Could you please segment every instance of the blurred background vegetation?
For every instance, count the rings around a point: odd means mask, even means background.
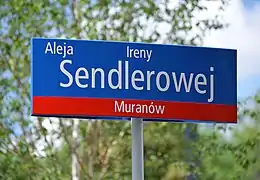
[[[210,19],[197,19],[195,15],[207,10],[205,3],[199,0],[185,0],[181,1],[155,0],[130,1],[120,0],[46,0],[42,1],[20,0],[0,0],[0,115],[0,179],[7,180],[42,180],[71,179],[71,154],[75,153],[79,166],[80,178],[90,180],[109,180],[113,179],[126,180],[131,180],[131,122],[93,120],[73,121],[66,119],[30,117],[30,41],[31,37],[65,38],[111,40],[175,44],[202,45],[205,34],[213,30],[220,30],[228,26],[221,19],[218,14]],[[157,123],[153,122],[145,123],[144,127],[145,179],[152,180],[179,180],[183,179],[210,180],[251,180],[260,179],[260,93],[256,92],[255,96],[242,100],[238,103],[239,125],[212,124],[208,125],[202,124]],[[76,140],[72,137],[72,129],[75,122],[79,123],[79,134]],[[219,0],[219,12],[224,11],[228,4],[228,0]]]

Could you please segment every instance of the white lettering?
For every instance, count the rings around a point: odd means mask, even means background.
[[[45,49],[45,53],[46,55],[49,50],[52,55],[53,53],[52,47],[50,42],[48,42],[46,48]]]
[[[129,89],[129,68],[128,61],[126,61],[125,64],[125,89]]]
[[[128,59],[129,57],[129,46],[127,46],[126,55]]]
[[[147,115],[148,111],[148,106],[144,104],[145,105],[141,105],[142,109],[142,113],[146,113]]]
[[[156,110],[157,114],[163,114],[164,112],[165,106],[163,105],[164,106],[160,105],[158,106],[156,106]]]
[[[132,75],[131,81],[132,83],[133,88],[137,90],[143,90],[143,86],[139,87],[136,85],[136,81],[140,81],[138,82],[144,81],[144,73],[143,75],[142,71],[138,70],[135,70]],[[141,77],[140,78],[134,77],[137,75],[135,74],[140,74]]]
[[[69,78],[69,82],[67,84],[61,83],[60,84],[61,87],[70,87],[71,86],[73,82],[73,78],[71,74],[64,68],[64,65],[67,63],[72,64],[72,61],[70,60],[63,60],[60,64],[60,69],[62,73],[63,71],[63,75],[64,74]]]
[[[63,51],[62,52],[63,48],[63,47],[59,45],[57,47],[57,53],[59,54],[63,54]],[[66,51],[66,49],[64,49],[65,53]],[[65,56],[65,55],[64,54],[64,56]]]
[[[152,114],[154,113],[155,109],[154,104],[153,106],[153,102],[151,102],[151,105],[149,107],[149,113]]]
[[[88,79],[89,77],[89,75],[87,69],[80,67],[82,68],[78,68],[75,74],[75,81],[78,87],[83,88],[87,88],[88,86],[88,84],[82,85],[84,84],[81,84],[79,80],[82,79]],[[81,76],[80,73],[81,71],[84,72],[84,75]]]
[[[128,46],[126,48],[126,54],[127,58],[131,58],[133,57],[137,59],[146,59],[147,63],[148,62],[151,60],[152,54],[152,50],[140,49],[133,49]]]
[[[101,77],[101,81],[100,79],[101,84],[101,88],[104,88],[105,81],[104,77],[105,79],[104,70],[100,68],[94,69],[96,68],[92,68],[92,88],[96,88],[95,87],[96,82],[95,84],[96,80],[95,76],[97,71],[98,72],[99,72]]]
[[[73,47],[72,46],[68,46],[67,54],[69,55],[73,55],[74,54],[73,51]]]
[[[154,91],[159,91],[163,92],[170,91],[174,93],[174,91],[178,93],[180,92],[187,93],[191,92],[200,94],[205,95],[205,102],[214,102],[214,67],[210,67],[210,74],[206,74],[200,73],[196,74],[192,73],[181,73],[161,71],[157,72],[153,71],[148,71],[136,70],[129,67],[129,61],[118,61],[118,68],[107,70],[100,68],[91,68],[92,71],[83,67],[80,67],[73,72],[70,73],[71,67],[65,67],[66,63],[72,65],[72,60],[63,60],[60,64],[60,72],[65,75],[65,77],[69,79],[65,82],[59,82],[59,86],[69,88],[73,83],[74,78],[75,80],[75,85],[81,88],[100,88],[104,89],[107,84],[107,88],[116,89],[121,89],[128,90],[126,89],[141,91],[149,91],[153,88]],[[150,105],[146,105],[138,106],[137,104],[134,106],[124,106],[124,112],[131,112],[133,108],[137,112],[149,112],[147,113],[157,112],[159,106],[150,107]],[[49,46],[47,50],[49,53]],[[167,95],[165,93],[165,98]]]
[[[124,112],[124,101],[121,102],[119,107],[117,100],[116,102],[115,100],[115,112]]]
[[[165,72],[162,71],[158,73],[156,77],[156,82],[157,88],[161,91],[167,91],[169,89],[170,83],[170,79],[169,75]],[[166,79],[166,84],[164,88],[162,88],[160,82],[160,78],[163,74],[164,75]]]
[[[214,75],[210,75],[210,99],[209,97],[208,102],[213,102],[214,98]],[[214,67],[210,67],[210,71],[213,72],[214,71]]]
[[[139,104],[137,104],[136,107],[136,113],[142,113],[142,106]]]
[[[192,73],[190,74],[189,83],[188,85],[187,83],[187,79],[186,81],[185,73],[181,73],[179,82],[177,85],[177,80],[175,72],[172,72],[172,74],[173,78],[176,91],[176,92],[180,92],[182,84],[182,81],[184,81],[185,90],[186,92],[190,92],[191,85],[193,77],[194,74]]]
[[[114,107],[114,111],[117,112],[130,113],[134,113],[151,114],[164,114],[165,106],[166,105],[157,105],[153,103],[155,102],[151,102],[150,105],[142,104],[133,104],[125,103],[125,101],[121,101],[120,103],[117,101],[115,101]]]
[[[203,94],[207,93],[206,92],[205,88],[204,90],[201,90],[199,87],[199,85],[205,85],[203,86],[207,85],[207,81],[205,75],[201,74],[198,74],[195,78],[195,89],[198,93]],[[198,80],[200,79],[198,78],[202,78],[204,80],[202,82]]]
[[[49,42],[48,42],[46,47],[45,50],[45,54],[49,53],[48,52],[55,55],[56,53],[60,55],[64,55],[61,57],[66,58],[67,54],[69,55],[73,55],[73,47],[69,45],[70,46],[67,46],[65,41],[63,44],[63,46],[61,45],[57,45],[57,44],[54,40],[53,45],[52,47],[52,44]]]
[[[150,50],[147,50],[147,54],[148,58],[147,61],[148,63],[151,59],[152,54],[152,50],[148,51]]]
[[[138,57],[139,53],[138,49],[135,49],[134,52],[134,56],[135,58],[139,58],[139,55]]]
[[[116,69],[111,69],[108,74],[108,82],[109,86],[113,89],[122,89],[122,62],[120,61],[118,61],[118,70]],[[113,73],[116,73],[118,77],[118,83],[115,85],[113,85],[113,81],[112,76],[113,78]]]
[[[151,88],[151,76],[155,74],[155,71],[147,71],[147,90],[150,90]]]

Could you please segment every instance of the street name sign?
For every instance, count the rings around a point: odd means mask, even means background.
[[[32,38],[31,43],[31,72],[32,76],[31,83],[32,104],[31,115],[36,116],[69,117],[85,118],[118,119],[143,118],[145,120],[174,122],[179,121],[213,122],[220,123],[237,123],[237,50],[227,49],[187,46],[140,43],[91,40],[61,39]]]

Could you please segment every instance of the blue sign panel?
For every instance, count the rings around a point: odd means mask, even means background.
[[[40,116],[98,118],[126,118],[136,117],[153,120],[175,121],[176,120],[210,122],[226,122],[233,123],[237,121],[237,50],[199,47],[123,42],[58,39],[33,38],[31,43],[32,47],[32,115]]]

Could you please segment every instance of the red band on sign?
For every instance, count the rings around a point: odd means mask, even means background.
[[[169,102],[161,101],[139,100],[131,100],[111,99],[81,98],[59,97],[45,97],[35,96],[33,99],[32,115],[43,115],[53,116],[57,115],[70,116],[82,116],[89,117],[93,116],[106,117],[132,117],[147,118],[170,119],[188,120],[199,121],[212,121],[222,123],[237,123],[237,107],[230,105],[206,104],[199,103]]]

